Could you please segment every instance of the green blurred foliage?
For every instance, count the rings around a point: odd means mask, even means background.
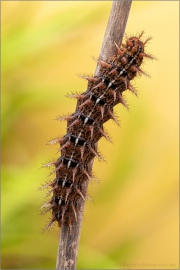
[[[95,63],[90,56],[98,57],[112,2],[100,1],[5,1],[1,3],[2,27],[2,142],[2,269],[50,269],[55,268],[59,231],[56,226],[52,231],[43,234],[42,229],[50,217],[39,215],[39,208],[44,200],[46,193],[37,189],[48,180],[48,172],[40,169],[41,165],[51,158],[57,159],[57,147],[44,146],[53,136],[65,134],[66,123],[56,123],[55,116],[75,111],[75,101],[66,99],[65,94],[78,91],[83,92],[86,88],[86,83],[75,75],[79,73],[94,73]],[[146,36],[153,36],[152,42],[147,45],[147,50],[157,56],[158,61],[146,61],[143,68],[151,74],[152,79],[138,78],[135,83],[139,93],[139,100],[129,93],[125,95],[130,107],[130,114],[119,105],[116,110],[121,122],[121,130],[110,122],[105,125],[112,135],[114,146],[103,140],[99,142],[99,149],[107,159],[107,164],[94,162],[94,171],[102,184],[93,184],[89,186],[89,192],[94,202],[86,204],[78,257],[78,269],[86,269],[138,269],[178,269],[178,77],[179,73],[178,66],[178,2],[170,1],[165,2],[135,1],[132,5],[126,31],[128,35],[135,34],[145,28]]]

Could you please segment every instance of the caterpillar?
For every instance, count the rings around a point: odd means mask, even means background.
[[[49,188],[49,194],[52,194],[51,199],[42,205],[43,213],[51,211],[52,217],[46,228],[51,227],[56,221],[61,228],[61,224],[66,224],[70,227],[77,218],[79,209],[78,202],[81,199],[86,200],[87,195],[84,191],[82,187],[85,182],[90,180],[94,177],[89,164],[95,157],[102,161],[103,159],[96,146],[101,137],[105,137],[107,140],[111,140],[104,129],[103,124],[111,119],[119,126],[119,122],[113,112],[114,106],[120,103],[127,108],[127,104],[123,97],[123,91],[130,90],[133,94],[137,95],[136,89],[131,82],[137,75],[149,75],[140,68],[144,58],[155,59],[152,55],[145,52],[145,45],[151,40],[151,36],[144,41],[141,39],[144,33],[143,31],[140,35],[127,38],[125,42],[121,47],[114,43],[117,52],[109,58],[107,62],[98,59],[96,60],[100,68],[97,76],[79,75],[88,81],[87,90],[80,94],[75,93],[67,96],[77,99],[76,111],[70,115],[58,117],[57,120],[67,120],[67,133],[61,138],[57,138],[49,142],[49,145],[59,143],[61,155],[56,161],[48,162],[44,167],[54,166],[52,173],[57,174],[54,180],[46,184],[43,188]]]

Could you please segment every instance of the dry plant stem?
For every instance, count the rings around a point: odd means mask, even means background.
[[[80,234],[83,216],[85,201],[80,199],[78,202],[80,211],[77,216],[76,222],[69,228],[69,226],[65,224],[62,225],[61,228],[59,243],[57,258],[56,267],[57,270],[61,269],[65,270],[66,269],[76,269],[76,264]],[[101,49],[99,59],[106,61],[116,50],[114,43],[115,42],[120,45],[121,44],[125,29],[130,9],[132,0],[120,0],[118,1],[113,1],[113,2],[108,22]],[[87,191],[88,187],[88,180],[84,185],[84,191]],[[99,69],[97,65],[95,75],[98,75]],[[92,167],[93,161],[91,161],[89,165],[90,169]]]
[[[119,45],[121,44],[125,30],[126,25],[131,5],[132,1],[133,0],[114,0],[112,6],[107,26],[102,44],[102,45],[100,53],[99,58],[104,61],[107,61],[109,57],[113,55],[117,50],[115,46],[114,47],[114,42]],[[97,75],[99,70],[99,66],[96,67],[95,75]]]

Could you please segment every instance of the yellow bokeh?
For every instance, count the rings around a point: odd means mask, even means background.
[[[121,129],[109,122],[104,125],[113,138],[113,145],[102,139],[99,143],[99,149],[106,158],[107,163],[100,163],[95,160],[93,169],[101,184],[94,183],[89,186],[89,193],[94,203],[86,203],[78,259],[77,269],[178,269],[178,192],[179,188],[178,177],[178,153],[179,63],[179,1],[133,1],[126,29],[127,35],[133,35],[145,30],[144,38],[152,36],[152,41],[147,44],[147,51],[158,57],[157,61],[146,60],[142,68],[151,75],[151,79],[142,76],[134,81],[138,92],[138,99],[130,93],[125,94],[130,108],[129,113],[119,104],[115,109],[121,124]],[[82,92],[86,90],[86,83],[75,75],[83,72],[93,74],[96,65],[91,56],[98,57],[112,2],[108,1],[3,1],[1,3],[2,35],[2,148],[2,269],[53,269],[55,266],[58,242],[58,230],[56,226],[52,231],[42,234],[42,229],[50,216],[40,216],[38,210],[45,198],[46,193],[36,190],[48,180],[48,171],[38,169],[48,160],[58,158],[58,147],[46,146],[46,142],[56,136],[65,134],[66,124],[53,120],[59,115],[71,113],[75,110],[75,101],[67,99],[65,95],[72,92]]]

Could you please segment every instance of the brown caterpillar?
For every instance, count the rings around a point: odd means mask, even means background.
[[[64,222],[70,226],[76,220],[78,212],[78,201],[81,197],[85,201],[86,195],[82,188],[82,184],[93,177],[92,171],[88,167],[89,162],[96,157],[100,160],[103,159],[100,154],[96,149],[96,144],[103,135],[108,141],[110,139],[104,130],[103,124],[110,119],[114,121],[119,125],[118,121],[113,112],[113,107],[119,103],[127,107],[126,103],[123,97],[123,92],[128,89],[136,95],[136,90],[130,81],[138,75],[144,74],[148,76],[140,67],[144,58],[154,59],[153,56],[145,52],[145,45],[152,38],[149,38],[144,41],[140,40],[144,32],[136,37],[126,38],[126,43],[119,47],[116,43],[117,53],[111,57],[107,62],[96,60],[100,66],[99,75],[94,77],[86,76],[80,76],[88,81],[87,90],[81,94],[73,94],[68,96],[77,99],[77,105],[74,113],[68,116],[58,117],[58,120],[67,120],[67,132],[65,136],[51,141],[49,144],[59,143],[61,154],[57,161],[46,164],[45,167],[53,165],[55,168],[52,173],[56,172],[56,178],[51,182],[44,186],[50,188],[49,194],[52,193],[52,197],[50,201],[46,202],[41,208],[48,208],[42,213],[45,213],[51,210],[52,214],[52,218],[47,227],[50,227],[56,220],[60,227]]]

